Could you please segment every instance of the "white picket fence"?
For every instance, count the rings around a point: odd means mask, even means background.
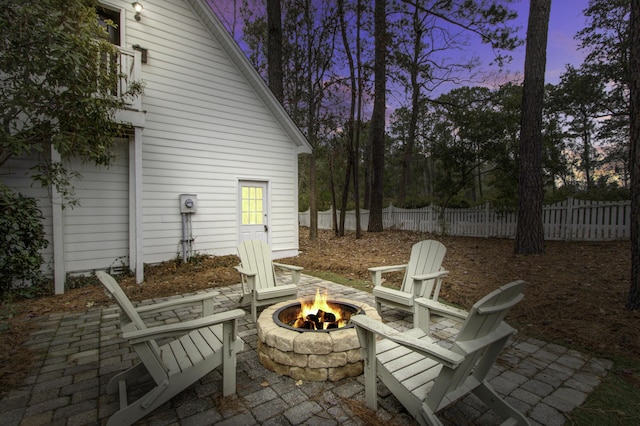
[[[517,223],[517,213],[501,213],[492,208],[489,202],[482,206],[464,209],[445,209],[441,216],[439,206],[430,206],[418,209],[404,209],[391,206],[383,210],[383,229],[397,229],[460,236],[480,237],[515,238]],[[543,207],[544,240],[589,240],[596,241],[626,239],[630,239],[630,201],[614,202],[600,202],[570,199]],[[333,229],[333,214],[331,209],[326,211],[318,212],[318,229]],[[348,211],[345,220],[345,230],[355,230],[355,211]],[[366,230],[368,225],[369,211],[361,208],[361,229]],[[309,211],[299,213],[299,226],[309,226]],[[339,210],[337,216],[339,221]]]

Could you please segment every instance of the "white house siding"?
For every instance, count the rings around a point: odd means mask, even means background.
[[[113,266],[128,265],[129,227],[128,139],[118,141],[115,162],[109,167],[96,167],[92,164],[84,164],[79,160],[73,160],[67,167],[82,174],[82,178],[74,182],[75,191],[81,205],[63,210],[64,250],[65,270],[71,272],[81,272]]]
[[[118,145],[116,162],[109,168],[97,168],[90,164],[83,164],[79,159],[65,163],[66,169],[81,173],[83,178],[71,180],[80,205],[72,208],[67,206],[62,210],[64,234],[64,249],[65,271],[78,272],[124,264],[128,265],[128,141],[123,140]],[[44,261],[43,272],[50,274],[53,270],[53,235],[51,193],[49,188],[43,188],[32,182],[29,169],[36,163],[36,155],[26,157],[11,158],[6,165],[6,174],[0,176],[0,180],[15,191],[36,198],[44,217],[43,223],[49,245],[43,252]]]
[[[105,4],[125,11],[122,47],[129,50],[136,44],[148,50],[148,62],[142,65],[142,78],[146,86],[141,106],[145,113],[144,127],[135,141],[136,154],[129,158],[128,141],[120,141],[117,162],[107,170],[72,161],[71,168],[82,173],[84,178],[74,183],[81,205],[73,209],[65,208],[61,213],[62,233],[55,247],[63,247],[62,274],[89,271],[128,264],[129,244],[138,239],[129,217],[136,217],[137,204],[142,205],[142,262],[153,263],[175,258],[181,250],[182,226],[179,204],[179,194],[197,194],[198,209],[191,219],[195,252],[218,255],[235,254],[238,241],[238,185],[241,180],[267,181],[269,190],[269,241],[276,257],[295,255],[298,249],[297,182],[298,151],[309,152],[309,147],[299,147],[302,136],[293,141],[291,122],[283,119],[280,109],[272,112],[264,101],[264,94],[256,92],[255,81],[248,81],[220,43],[204,25],[186,0],[150,0],[145,2],[140,22],[135,21],[130,1],[108,0]],[[28,196],[36,197],[45,217],[44,226],[51,245],[43,252],[45,259],[44,271],[53,272],[53,211],[50,190],[32,186],[27,174],[34,158],[15,158],[2,168],[9,171],[0,176],[0,181]],[[128,166],[141,160],[142,168],[141,189],[135,180],[128,181],[135,171]],[[137,192],[142,194],[134,205],[128,202]],[[139,246],[132,249],[140,254]]]
[[[142,135],[142,165],[144,263],[153,263],[173,258],[179,253],[182,234],[179,195],[185,193],[198,195],[198,211],[192,216],[194,244],[194,251],[219,255],[234,253],[238,240],[237,205],[237,186],[240,179],[268,180],[270,191],[270,241],[275,252],[285,254],[297,252],[297,149],[272,114],[186,2],[179,0],[146,3],[140,22],[133,21],[128,15],[125,48],[137,43],[148,50],[148,63],[142,65],[142,77],[146,84],[143,105],[146,115],[146,123]],[[126,8],[129,3],[123,1],[121,6]]]
[[[43,224],[47,239],[49,243],[48,247],[42,251],[44,262],[41,270],[47,274],[53,270],[53,259],[51,199],[49,190],[32,181],[30,168],[35,164],[37,157],[42,155],[49,159],[50,157],[49,153],[38,154],[34,153],[32,156],[12,157],[3,166],[0,175],[0,181],[16,192],[36,199],[39,207],[44,217]]]

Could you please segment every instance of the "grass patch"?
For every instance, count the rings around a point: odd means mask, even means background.
[[[302,272],[307,275],[313,276],[318,278],[336,283],[354,288],[359,290],[364,291],[371,293],[372,292],[373,284],[368,281],[356,279],[345,277],[342,275],[336,274],[332,272],[326,271],[308,270],[306,269]]]
[[[599,348],[591,348],[580,345],[572,345],[563,340],[535,333],[535,330],[522,324],[511,323],[517,330],[529,329],[524,332],[527,336],[564,346],[595,357],[613,360],[613,366],[599,385],[588,396],[585,402],[570,413],[566,414],[567,420],[566,424],[578,426],[599,426],[603,425],[614,426],[640,425],[640,401],[638,397],[640,390],[640,361],[635,353],[628,357],[614,356]]]
[[[584,404],[569,414],[567,423],[573,425],[606,425],[610,426],[625,425],[640,425],[640,401],[637,396],[640,389],[640,362],[624,358],[614,359],[614,365],[600,385],[590,394]]]

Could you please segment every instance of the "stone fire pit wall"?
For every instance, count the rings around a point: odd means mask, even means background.
[[[363,371],[363,359],[361,354],[359,341],[354,327],[336,329],[328,332],[296,331],[287,329],[276,324],[273,319],[273,314],[280,308],[290,304],[295,301],[289,301],[276,304],[264,309],[257,320],[258,346],[258,358],[264,367],[281,375],[285,375],[297,380],[310,381],[336,381],[348,377],[359,376]],[[333,299],[337,302],[348,303],[363,309],[365,314],[377,320],[381,320],[376,310],[366,303],[350,300]]]

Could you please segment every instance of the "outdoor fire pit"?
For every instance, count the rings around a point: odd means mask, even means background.
[[[334,299],[328,300],[326,294],[321,296],[318,289],[315,299],[282,302],[264,309],[257,320],[258,344],[258,354],[261,364],[270,370],[297,380],[312,381],[336,381],[346,377],[358,376],[364,371],[359,341],[355,329],[349,322],[350,315],[365,314],[379,320],[382,320],[374,308],[365,303],[351,300]]]

